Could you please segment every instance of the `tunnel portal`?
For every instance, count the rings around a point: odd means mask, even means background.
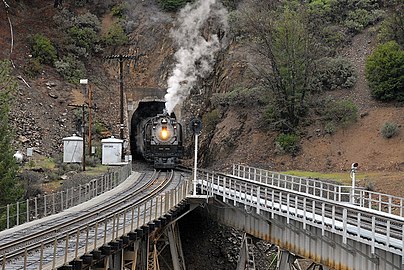
[[[138,139],[141,132],[141,128],[139,126],[142,122],[146,118],[155,116],[162,113],[165,107],[165,103],[162,101],[140,101],[137,108],[133,114],[131,120],[130,144],[131,151],[133,159],[137,160],[142,159],[141,151],[139,147]]]

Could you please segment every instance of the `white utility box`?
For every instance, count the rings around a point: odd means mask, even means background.
[[[64,163],[80,163],[82,162],[83,152],[83,138],[75,135],[71,137],[63,138],[64,149],[63,160]]]
[[[111,138],[109,138],[101,140],[102,146],[102,164],[105,165],[121,165],[122,163],[121,157],[122,153],[123,140],[114,138],[114,136],[111,136]]]

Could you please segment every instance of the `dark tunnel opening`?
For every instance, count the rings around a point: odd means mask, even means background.
[[[165,107],[165,103],[161,101],[150,101],[146,102],[139,102],[138,107],[132,116],[131,123],[130,148],[134,160],[143,159],[137,141],[138,137],[141,132],[141,128],[139,126],[144,119],[155,116],[162,113]]]

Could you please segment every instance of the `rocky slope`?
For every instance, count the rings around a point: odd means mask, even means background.
[[[404,127],[404,108],[398,104],[378,103],[371,99],[364,75],[364,64],[366,58],[374,48],[376,43],[375,31],[368,29],[363,33],[356,36],[342,54],[353,61],[358,73],[358,82],[351,91],[337,91],[326,93],[338,99],[351,99],[357,104],[361,117],[355,125],[339,130],[333,135],[325,134],[323,126],[310,126],[303,132],[306,134],[301,143],[302,151],[296,156],[284,155],[278,152],[274,144],[275,134],[261,128],[261,112],[247,104],[238,108],[224,111],[217,126],[207,134],[201,134],[201,152],[205,165],[217,168],[226,168],[236,161],[275,170],[298,169],[308,171],[348,171],[352,162],[358,162],[362,171],[402,172],[404,168],[404,132],[389,140],[384,139],[379,132],[384,122],[393,121]],[[29,41],[31,33],[44,33],[57,44],[62,40],[59,32],[55,31],[56,27],[53,17],[62,10],[54,8],[52,3],[39,0],[29,1],[20,1],[10,0],[8,9],[0,9],[1,18],[0,23],[0,58],[11,59],[15,67],[14,74],[20,78],[12,113],[12,120],[16,131],[17,139],[16,148],[24,152],[27,147],[34,147],[37,153],[48,156],[61,155],[61,139],[77,132],[80,128],[76,126],[74,109],[68,105],[82,102],[83,86],[66,83],[56,72],[54,68],[44,65],[41,74],[35,78],[28,78],[23,71],[30,58]],[[118,82],[118,63],[102,60],[103,56],[116,53],[145,53],[135,65],[130,64],[125,72],[125,88],[146,87],[154,87],[163,88],[167,86],[167,79],[173,67],[174,41],[169,34],[169,30],[175,23],[175,15],[160,11],[156,1],[147,0],[140,2],[131,2],[128,6],[127,20],[125,25],[129,33],[130,45],[120,48],[106,48],[102,53],[97,55],[87,64],[89,81],[94,84],[94,99],[99,109],[96,114],[96,120],[102,123],[111,134],[119,134],[119,102],[117,98]],[[219,54],[213,71],[209,78],[200,83],[184,107],[184,120],[197,113],[203,114],[210,106],[210,101],[205,99],[215,92],[225,92],[248,77],[248,61],[246,57],[245,48],[233,40],[229,40],[228,47]],[[69,8],[80,14],[90,11],[99,15],[104,32],[114,20],[109,10],[114,1],[103,2],[93,1],[79,8],[75,8],[73,3],[64,3],[64,8]],[[385,192],[391,192],[397,195],[404,194],[404,190],[389,189]],[[192,147],[187,150],[188,158],[192,158]],[[391,177],[392,183],[399,181],[399,177]],[[11,38],[9,18],[14,32]],[[187,145],[192,146],[191,137],[187,136],[191,142]]]

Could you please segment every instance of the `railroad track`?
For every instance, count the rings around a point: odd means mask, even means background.
[[[50,217],[44,222],[38,221],[38,226],[28,226],[29,224],[13,229],[14,232],[5,237],[0,234],[0,255],[2,259],[0,262],[0,269],[38,269],[53,262],[53,267],[56,262],[55,257],[60,257],[69,253],[73,252],[68,245],[74,239],[76,244],[75,249],[76,254],[79,247],[83,247],[87,250],[89,243],[89,239],[93,239],[91,244],[96,246],[97,240],[102,239],[105,243],[107,234],[115,236],[119,230],[119,225],[121,228],[131,221],[134,227],[133,221],[136,217],[138,224],[141,217],[145,218],[146,214],[146,205],[140,206],[144,202],[150,200],[163,192],[172,183],[175,178],[174,171],[160,172],[156,171],[145,173],[125,189],[108,198],[108,193],[103,196],[108,199],[99,202],[93,206],[89,200],[89,206],[84,209],[69,209],[57,215]],[[127,211],[130,207],[133,211]],[[180,183],[174,183],[175,186]],[[117,213],[122,213],[121,216]],[[64,248],[61,247],[65,244]]]

